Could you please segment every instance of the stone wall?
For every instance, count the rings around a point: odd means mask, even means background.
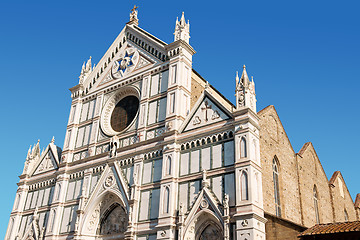
[[[263,189],[264,211],[276,216],[273,175],[273,160],[276,155],[279,165],[279,176],[280,194],[281,216],[284,218],[297,223],[301,223],[300,200],[298,186],[297,166],[294,152],[274,107],[270,106],[259,113],[260,121],[260,152],[263,177]]]
[[[276,238],[276,234],[288,231],[291,232],[288,228],[293,228],[289,225],[284,225],[274,220],[276,214],[275,203],[273,175],[273,159],[276,158],[279,166],[279,176],[280,194],[281,216],[279,220],[288,221],[300,226],[306,227],[310,227],[316,224],[316,218],[314,200],[314,188],[316,185],[320,223],[339,222],[345,221],[344,214],[345,208],[349,217],[349,221],[359,220],[359,207],[355,207],[344,181],[340,173],[336,174],[336,179],[340,178],[343,190],[343,197],[340,193],[339,184],[339,180],[328,180],[320,161],[311,142],[304,144],[299,153],[295,153],[288,138],[277,113],[273,106],[269,106],[257,113],[260,119],[259,123],[261,128],[260,133],[260,149],[263,178],[263,187],[264,211],[268,216],[272,216],[270,220],[266,225],[267,229],[267,239],[291,239],[286,236],[296,236],[289,233],[280,238]],[[360,195],[358,202],[360,206]]]
[[[310,227],[316,224],[316,218],[314,198],[314,187],[317,191],[318,207],[320,223],[328,223],[333,222],[333,213],[331,201],[331,198],[328,180],[324,171],[321,165],[314,149],[311,143],[306,143],[302,148],[297,156],[298,164],[299,182],[301,197],[301,207],[303,215],[303,226]]]
[[[269,240],[280,240],[278,239],[287,240],[296,240],[299,233],[303,232],[306,228],[296,224],[269,214],[265,214],[265,217],[267,220],[265,227],[266,235],[266,239]]]
[[[357,220],[357,215],[355,207],[353,204],[353,201],[349,192],[347,188],[344,180],[340,172],[336,171],[330,180],[330,185],[332,196],[332,198],[334,209],[333,208],[335,222],[341,222],[345,221],[345,209],[348,216],[348,221],[353,221]]]

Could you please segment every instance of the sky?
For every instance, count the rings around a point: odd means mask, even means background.
[[[176,17],[181,17],[182,10],[190,21],[190,43],[197,52],[193,57],[193,68],[226,97],[234,103],[235,71],[242,71],[242,66],[246,64],[248,74],[254,77],[256,88],[258,110],[274,104],[295,152],[299,151],[304,143],[312,141],[328,179],[337,170],[341,171],[353,200],[359,191],[360,177],[359,171],[360,123],[359,102],[360,72],[360,19],[358,15],[359,1],[237,1],[128,1],[21,1],[0,1],[0,80],[2,85],[0,97],[1,111],[0,125],[1,129],[0,148],[3,171],[0,176],[3,196],[0,200],[0,238],[4,237],[17,188],[18,177],[22,172],[28,148],[40,139],[40,148],[45,148],[54,135],[56,145],[63,147],[65,132],[71,101],[69,88],[77,85],[82,64],[91,56],[93,63],[97,63],[129,20],[129,13],[134,4],[138,5],[139,26],[167,43],[172,43]]]

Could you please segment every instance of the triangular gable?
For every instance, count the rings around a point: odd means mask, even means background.
[[[32,239],[36,240],[40,239],[40,230],[37,221],[37,216],[35,212],[32,220],[26,228],[25,232],[21,239],[22,240]]]
[[[101,195],[104,191],[111,190],[121,195],[126,205],[129,199],[129,187],[122,173],[121,172],[122,170],[115,164],[115,165],[110,167],[109,165],[106,166],[91,195],[89,198],[89,203],[94,199]]]
[[[61,151],[55,144],[51,143],[50,143],[41,155],[39,159],[35,164],[33,169],[30,174],[31,175],[36,175],[45,172],[57,169],[59,164],[59,159],[61,152]]]
[[[115,80],[120,80],[136,73],[151,67],[160,62],[155,59],[146,53],[146,52],[141,49],[137,48],[135,44],[125,43],[118,53],[115,55],[113,60],[108,64],[111,66],[99,79],[98,83],[94,85],[94,89],[104,85]]]
[[[196,199],[188,212],[187,212],[185,220],[183,223],[184,229],[183,234],[187,236],[187,229],[193,227],[194,227],[193,224],[198,221],[198,217],[204,213],[212,213],[213,217],[218,221],[219,225],[224,226],[223,215],[222,211],[219,208],[220,203],[218,199],[216,198],[215,194],[211,192],[211,190],[206,187],[202,187],[204,188],[198,194]]]
[[[135,74],[154,66],[154,65],[161,64],[166,60],[166,55],[167,51],[165,49],[166,43],[158,39],[137,26],[126,25],[98,63],[91,71],[82,84],[83,87],[86,93],[90,92],[100,86],[104,86],[105,84],[114,80],[118,80]],[[132,63],[128,62],[133,59]]]
[[[187,216],[184,222],[185,226],[189,224],[193,219],[194,216],[200,211],[204,209],[208,209],[214,213],[217,216],[221,223],[223,223],[222,216],[223,215],[220,210],[218,206],[219,205],[219,201],[211,191],[211,190],[205,187],[199,193],[196,199],[191,207],[187,213]]]
[[[232,118],[231,117],[231,112],[225,108],[205,89],[202,95],[197,102],[193,108],[191,112],[184,122],[181,128],[180,127],[180,132],[184,132],[198,128],[215,123]]]
[[[118,202],[121,206],[125,208],[128,213],[129,209],[129,187],[125,180],[120,167],[116,163],[112,166],[106,165],[106,166],[100,178],[91,194],[88,199],[84,207],[81,207],[84,213],[86,213],[82,221],[80,232],[80,233],[85,234],[96,234],[96,229],[105,210],[115,202]],[[89,223],[94,223],[90,226]]]
[[[260,122],[261,128],[260,133],[262,133],[265,129],[267,125],[265,125],[267,121],[263,121],[263,116],[268,117],[272,117],[276,120],[278,129],[279,132],[277,133],[279,136],[279,138],[282,134],[279,133],[282,132],[285,134],[286,140],[292,152],[295,154],[295,152],[293,148],[289,138],[287,134],[279,116],[274,106],[273,105],[269,105],[263,109],[259,111],[258,110],[258,115],[260,118]],[[273,126],[269,126],[267,127],[274,128],[274,126]]]

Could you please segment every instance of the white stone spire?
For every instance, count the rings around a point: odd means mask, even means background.
[[[189,43],[190,33],[189,28],[190,30],[190,26],[189,21],[186,23],[184,15],[184,12],[182,12],[182,16],[179,22],[177,17],[176,22],[174,36],[174,41],[183,40],[188,43]]]
[[[82,66],[81,73],[79,77],[79,84],[82,84],[90,74],[92,71],[93,70],[91,61],[92,57],[90,55],[90,57],[86,63],[85,65],[85,61]]]
[[[246,70],[246,66],[244,64],[243,66],[243,71],[240,79],[239,80],[238,73],[237,71],[236,75],[236,79],[235,77],[236,85],[235,95],[236,97],[236,108],[237,110],[244,107],[248,107],[254,111],[255,113],[256,111],[256,99],[255,88],[255,84],[252,77],[252,81],[250,81]]]

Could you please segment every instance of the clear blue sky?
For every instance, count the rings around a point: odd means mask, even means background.
[[[243,63],[247,65],[248,74],[254,76],[259,110],[269,105],[275,105],[295,151],[298,152],[304,143],[310,141],[314,144],[328,178],[337,170],[341,171],[354,201],[356,193],[360,192],[359,153],[360,115],[359,111],[360,61],[359,1],[223,1],[215,2],[185,1],[2,1],[0,5],[0,63],[2,90],[0,97],[1,111],[1,129],[0,148],[3,170],[0,176],[3,196],[0,200],[0,239],[5,233],[17,187],[18,177],[21,173],[28,148],[40,139],[41,147],[46,147],[54,135],[56,144],[62,148],[71,100],[69,88],[77,84],[82,64],[91,54],[94,64],[98,62],[129,19],[129,13],[135,2],[139,7],[140,27],[168,43],[172,42],[175,20],[184,10],[186,19],[190,19],[191,44],[197,52],[193,59],[193,68],[229,99],[234,102],[234,83],[235,71],[241,71]]]

